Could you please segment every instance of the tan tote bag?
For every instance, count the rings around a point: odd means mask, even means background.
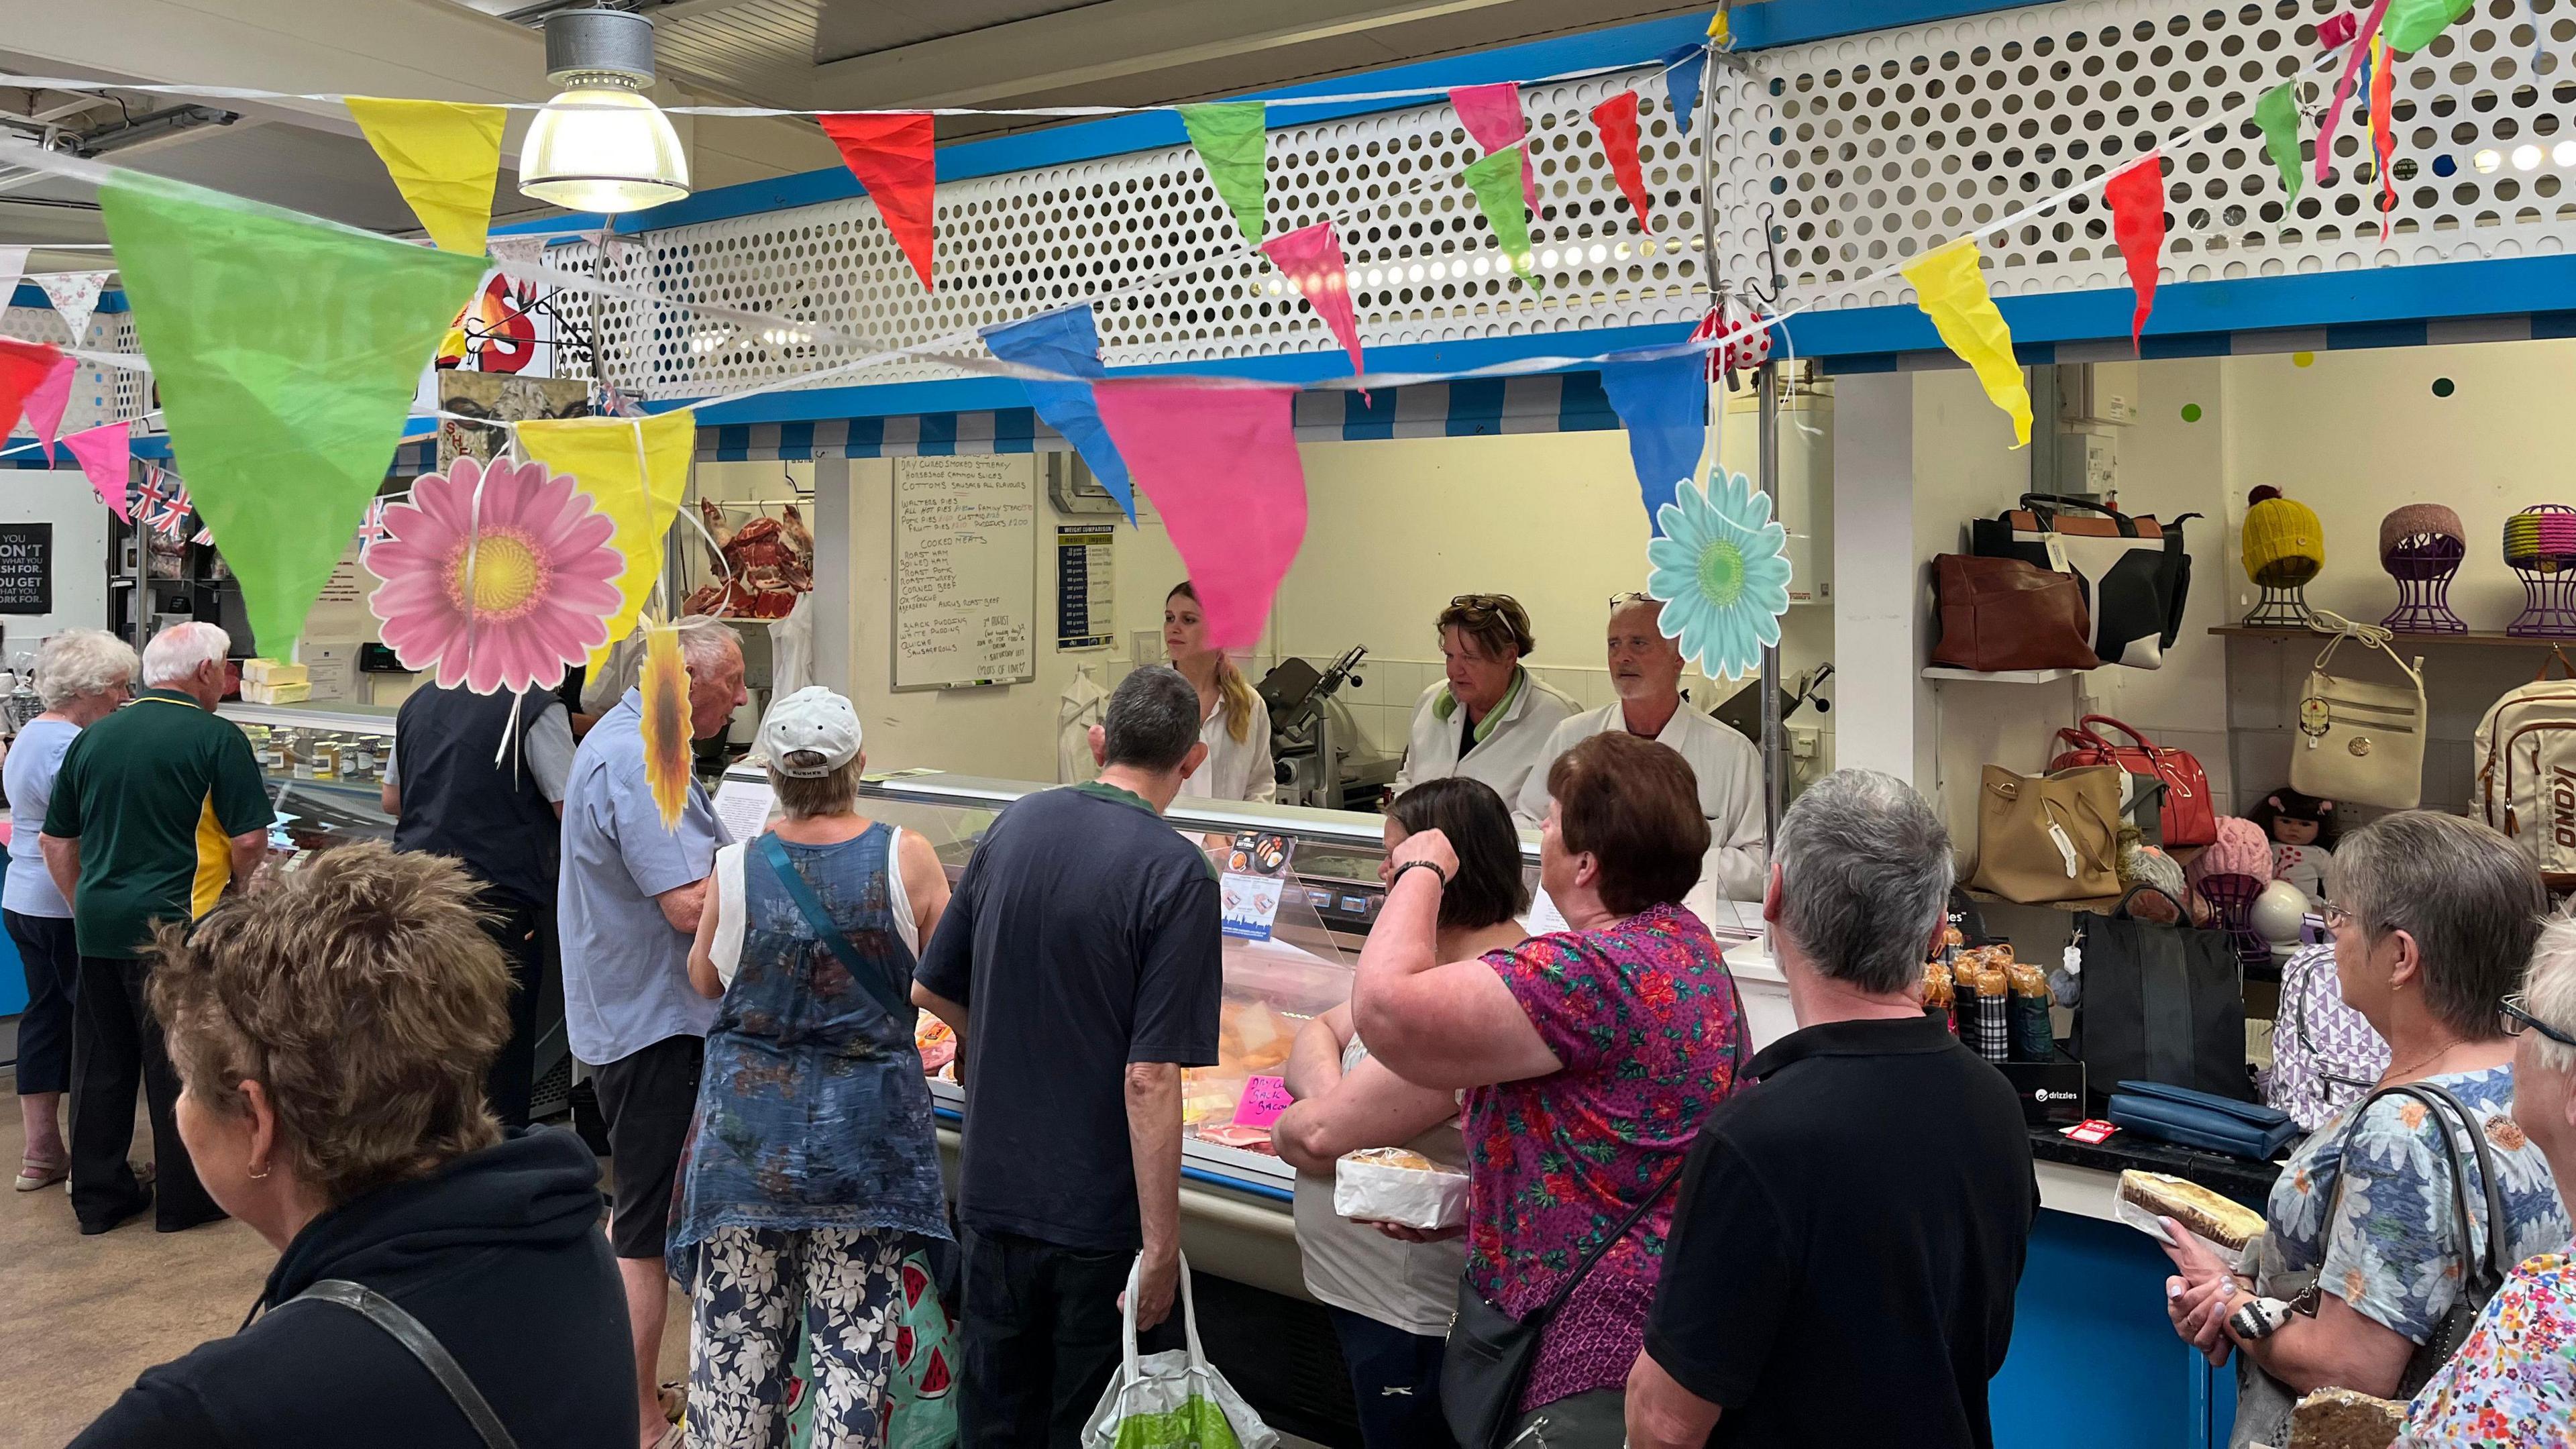
[[[2041,776],[2024,776],[1991,764],[1983,769],[1978,808],[1978,859],[1970,887],[2019,903],[2033,904],[2118,896],[2121,890],[2115,863],[2124,771],[2116,765],[2078,767]]]
[[[2291,788],[2322,799],[2403,810],[2420,804],[2428,712],[2420,673],[2389,648],[2385,633],[2358,628],[2337,634],[2316,659],[2306,679],[2296,717],[2298,736],[2292,747]],[[2403,676],[2403,684],[2378,684],[2330,674],[2326,668],[2338,648],[2350,638],[2385,655]]]

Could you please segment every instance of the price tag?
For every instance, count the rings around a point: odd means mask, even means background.
[[[2110,1122],[2100,1119],[2088,1119],[2075,1125],[2060,1129],[2061,1135],[2088,1145],[2098,1145],[2114,1134],[2118,1129]]]
[[[2061,573],[2072,572],[2062,537],[2053,531],[2043,535],[2043,544],[2050,569]]]
[[[1233,1126],[1268,1129],[1294,1102],[1281,1077],[1256,1075],[1250,1077],[1232,1119]]]

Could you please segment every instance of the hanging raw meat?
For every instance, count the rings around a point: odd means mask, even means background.
[[[700,508],[719,547],[722,566],[731,568],[731,584],[712,583],[695,591],[684,604],[684,612],[732,618],[776,619],[787,616],[797,596],[812,589],[813,539],[794,504],[781,505],[782,519],[757,517],[737,530],[728,530],[717,506],[702,499]]]

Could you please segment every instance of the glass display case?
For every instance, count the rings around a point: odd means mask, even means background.
[[[385,765],[395,738],[394,708],[353,704],[264,706],[235,702],[222,704],[219,713],[244,732],[268,782],[277,818],[272,827],[271,851],[286,853],[280,864],[290,868],[304,853],[355,840],[390,839],[395,822],[379,808]]]

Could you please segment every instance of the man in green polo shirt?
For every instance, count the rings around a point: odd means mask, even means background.
[[[149,1101],[157,1174],[157,1229],[174,1232],[224,1215],[200,1185],[174,1124],[179,1085],[144,997],[150,963],[141,956],[157,922],[190,922],[210,910],[225,891],[248,881],[265,848],[273,811],[249,743],[236,727],[211,713],[223,695],[228,636],[213,624],[191,622],[165,629],[142,653],[143,690],[131,705],[87,728],[65,754],[49,804],[41,842],[48,870],[72,906],[82,966],[74,1024],[75,1091],[71,1151],[71,1197],[82,1234],[102,1233],[155,1204],[155,1187],[140,1181],[127,1162],[138,1086]]]

